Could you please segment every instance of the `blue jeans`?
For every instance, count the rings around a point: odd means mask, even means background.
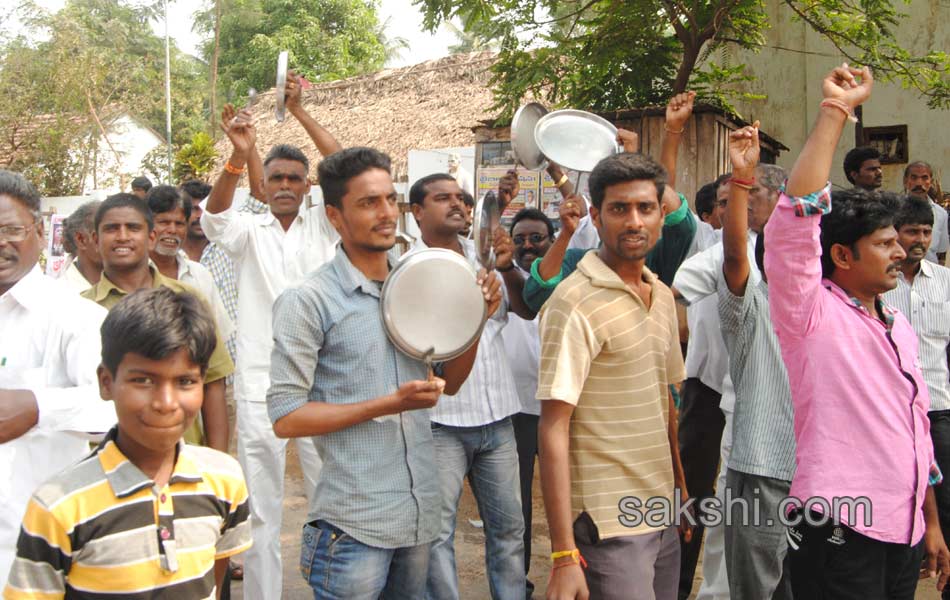
[[[379,598],[391,600],[423,597],[429,560],[430,544],[394,549],[382,549],[363,544],[336,527],[323,521],[317,521],[315,526],[307,523],[303,529],[300,565],[301,574],[313,590],[315,600],[375,600]]]
[[[438,463],[442,498],[442,525],[439,539],[432,545],[426,593],[429,600],[457,600],[459,596],[454,544],[457,511],[464,478],[468,477],[483,522],[486,539],[486,568],[492,598],[496,600],[523,600],[527,594],[524,561],[524,521],[522,513],[517,447],[511,420],[506,418],[494,423],[477,427],[454,427],[433,423],[432,429]]]

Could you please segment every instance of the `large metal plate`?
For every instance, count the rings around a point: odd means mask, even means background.
[[[617,137],[617,129],[609,122],[594,114],[579,110],[568,109],[550,112],[537,122],[534,133],[537,146],[546,157],[564,168],[582,172],[590,172],[599,161],[618,152]]]
[[[497,197],[493,191],[488,191],[476,204],[473,221],[473,231],[476,253],[481,264],[488,271],[493,270],[495,265],[495,256],[493,247],[494,233],[500,224],[501,212]]]
[[[416,359],[440,361],[449,360],[463,353],[479,339],[487,314],[487,306],[474,269],[465,258],[454,252],[443,249],[426,249],[407,254],[388,275],[382,289],[380,302],[383,320],[388,337],[399,350]]]
[[[539,148],[535,140],[534,133],[537,122],[549,112],[542,104],[531,102],[519,108],[512,119],[511,128],[511,139],[512,149],[518,162],[528,169],[537,170],[546,168],[548,163],[544,155]]]
[[[278,122],[283,122],[286,116],[285,103],[285,89],[287,77],[288,63],[288,51],[281,51],[278,58],[276,80],[275,98],[276,102],[275,113],[275,117]]]

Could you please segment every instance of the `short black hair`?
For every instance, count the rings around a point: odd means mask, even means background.
[[[910,169],[914,167],[923,167],[927,168],[929,172],[931,177],[933,177],[933,166],[926,162],[918,160],[909,163],[905,168],[903,176],[904,178],[908,177],[910,173]]]
[[[41,208],[39,191],[23,176],[19,173],[7,170],[0,169],[0,195],[7,195],[17,200],[27,207],[33,214],[37,220],[40,216]]]
[[[895,193],[878,191],[871,192],[862,189],[835,191],[832,195],[832,211],[822,216],[820,228],[820,240],[822,251],[821,260],[823,277],[830,278],[834,272],[835,266],[831,256],[832,245],[839,244],[850,248],[857,258],[856,247],[858,240],[883,228],[894,225],[894,217],[899,207],[900,197]]]
[[[732,172],[726,172],[717,177],[715,181],[716,190],[725,183],[727,183],[731,180],[732,176]]]
[[[140,176],[133,179],[131,183],[131,190],[140,189],[146,192],[148,192],[153,186],[152,182],[148,178],[144,176]]]
[[[107,197],[97,209],[95,217],[95,230],[98,232],[100,224],[106,213],[110,210],[118,208],[132,208],[141,213],[147,223],[148,232],[154,230],[154,221],[153,216],[145,201],[134,194],[126,193],[118,193]]]
[[[145,200],[149,209],[153,215],[172,211],[180,207],[184,213],[185,220],[189,221],[193,208],[193,203],[191,197],[187,194],[182,193],[177,187],[168,185],[159,185],[152,188],[147,194]]]
[[[850,183],[855,184],[854,180],[851,176],[851,172],[860,171],[861,166],[865,161],[874,159],[879,160],[881,156],[878,150],[869,146],[860,146],[852,149],[845,155],[843,166],[846,177]]]
[[[203,375],[206,371],[212,354],[217,344],[215,326],[209,311],[201,300],[187,292],[176,292],[166,287],[137,290],[124,298],[110,310],[100,329],[102,365],[115,375],[124,357],[131,352],[152,360],[161,360],[182,349],[187,350],[191,361],[200,367]]]
[[[934,225],[934,213],[929,200],[924,198],[907,194],[901,196],[901,203],[894,217],[894,225],[898,230],[905,225]]]
[[[342,209],[342,200],[347,191],[348,182],[352,179],[371,169],[379,169],[391,174],[391,161],[389,156],[375,149],[367,147],[351,147],[332,154],[321,161],[318,167],[318,177],[325,204],[338,209]]]
[[[289,160],[299,162],[304,165],[305,171],[309,172],[310,164],[309,160],[303,151],[299,147],[287,144],[279,144],[272,147],[266,156],[263,163],[265,167],[273,161],[278,159]]]
[[[785,169],[777,165],[764,163],[759,163],[755,169],[757,182],[763,187],[772,192],[778,192],[787,179],[787,173]]]
[[[464,189],[462,189],[462,195],[464,203],[467,207],[474,208],[475,202],[473,195]]]
[[[588,183],[592,204],[599,210],[603,201],[606,189],[612,185],[639,180],[648,180],[653,182],[656,188],[658,202],[661,203],[667,179],[667,174],[664,168],[650,157],[640,153],[628,153],[624,152],[607,157],[598,162],[589,176]]]
[[[695,198],[695,207],[697,215],[702,219],[704,215],[712,214],[714,210],[717,198],[717,193],[718,185],[715,181],[703,185],[697,192]]]
[[[549,239],[554,237],[554,225],[551,219],[540,210],[539,209],[527,207],[520,210],[514,217],[510,226],[509,233],[512,234],[515,227],[521,220],[531,220],[544,222],[547,226]]]
[[[431,183],[438,181],[457,181],[454,177],[446,173],[434,173],[423,177],[417,180],[411,187],[409,193],[409,204],[413,205],[417,204],[421,206],[427,193],[427,186]]]
[[[181,184],[180,189],[186,194],[195,202],[200,202],[209,196],[213,186],[199,180],[192,179]]]
[[[89,233],[93,232],[96,211],[102,202],[97,201],[91,201],[83,204],[67,217],[64,222],[63,239],[64,249],[69,253],[75,255],[78,249],[76,245],[76,233],[83,231]]]

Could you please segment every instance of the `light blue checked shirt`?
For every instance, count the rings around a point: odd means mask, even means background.
[[[270,388],[267,394],[268,412],[273,423],[309,402],[350,404],[391,394],[407,381],[427,379],[426,364],[397,351],[386,335],[380,308],[381,282],[373,282],[354,267],[340,245],[331,261],[307,276],[303,283],[282,293],[274,304],[273,321],[274,350],[271,357]],[[333,433],[312,437],[323,462],[310,519],[322,519],[338,527],[363,544],[388,549],[428,544],[436,539],[440,528],[441,496],[428,410],[417,410],[376,418]]]

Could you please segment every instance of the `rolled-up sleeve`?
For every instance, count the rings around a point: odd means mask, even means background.
[[[317,303],[309,297],[306,289],[292,288],[282,293],[274,304],[273,315],[273,331],[274,345],[271,357],[270,379],[271,384],[267,394],[267,407],[270,418],[273,423],[308,403],[314,381],[314,375],[318,360],[318,354],[324,343],[324,331]]]

